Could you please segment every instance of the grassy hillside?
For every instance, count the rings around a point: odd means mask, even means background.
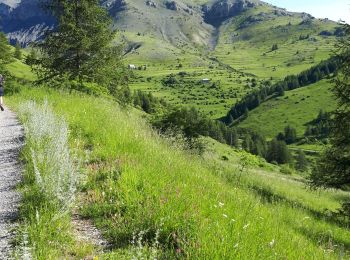
[[[296,74],[323,60],[328,58],[334,45],[335,36],[320,36],[321,31],[328,31],[333,33],[337,24],[328,20],[320,20],[309,17],[305,14],[289,13],[284,10],[267,6],[262,6],[250,10],[238,17],[233,18],[223,25],[220,29],[220,34],[218,45],[214,54],[225,63],[239,70],[253,74],[260,78],[270,78],[279,79],[291,74]],[[272,52],[272,45],[278,44],[278,49]]]
[[[285,92],[285,96],[274,98],[262,104],[257,108],[249,112],[249,117],[240,124],[240,126],[259,130],[263,134],[270,138],[274,137],[288,125],[290,125],[296,128],[298,136],[302,136],[306,129],[306,124],[316,118],[321,109],[327,112],[335,109],[336,103],[331,91],[330,92],[331,85],[328,80],[323,80],[315,84],[305,87]]]
[[[271,169],[256,169],[253,157],[235,152],[241,158],[222,161],[219,156],[211,156],[212,152],[203,158],[191,154],[171,145],[156,135],[138,115],[132,111],[123,111],[112,101],[76,94],[71,94],[46,89],[24,88],[21,93],[10,98],[10,104],[14,109],[27,100],[34,100],[39,103],[46,99],[55,113],[63,117],[69,124],[71,148],[75,148],[83,163],[82,172],[86,180],[80,187],[83,196],[81,208],[81,213],[92,219],[112,245],[112,251],[100,257],[105,258],[129,259],[140,255],[164,258],[218,259],[229,258],[262,259],[279,257],[284,258],[300,258],[315,259],[347,257],[350,249],[349,230],[329,214],[324,212],[336,210],[349,193],[332,191],[310,192],[299,178],[283,176]],[[35,252],[36,248],[55,249],[56,254],[67,255],[68,249],[41,237],[38,241],[29,228],[29,240],[36,256],[42,259],[51,257],[40,252]]]
[[[304,13],[292,13],[270,5],[257,2],[258,4],[244,12],[225,20],[221,25],[210,29],[204,38],[211,42],[213,46],[196,44],[189,38],[181,44],[176,44],[166,37],[159,35],[154,35],[149,32],[139,33],[127,29],[123,34],[127,42],[138,43],[138,48],[132,51],[125,56],[127,63],[139,66],[146,65],[147,70],[134,71],[135,76],[130,85],[134,89],[140,89],[152,92],[157,96],[165,98],[169,103],[184,105],[193,105],[213,118],[219,118],[225,115],[229,108],[246,93],[268,80],[274,82],[283,79],[286,75],[297,74],[329,58],[334,47],[337,24],[333,21],[316,19]],[[200,7],[193,5],[196,14],[191,18],[184,18],[181,10],[169,12],[177,27],[180,16],[186,26],[181,26],[183,35],[192,35],[192,29],[198,27],[197,23],[204,23],[198,17],[200,13]],[[162,86],[161,80],[171,75],[171,74],[185,73],[183,86],[175,88]],[[212,82],[206,85],[196,84],[207,77]],[[273,44],[278,46],[277,50],[271,51]],[[158,22],[155,26],[161,26],[163,22]],[[146,8],[139,3],[138,8]],[[211,87],[213,82],[218,87]],[[161,11],[153,8],[152,11]]]
[[[337,215],[342,202],[349,200],[349,192],[334,190],[313,191],[308,188],[306,178],[288,169],[269,164],[262,159],[206,138],[202,138],[205,148],[202,155],[184,149],[183,140],[159,136],[150,126],[145,115],[133,108],[122,107],[111,98],[91,96],[76,92],[34,86],[30,83],[35,77],[26,65],[17,60],[7,67],[16,76],[27,80],[18,93],[5,97],[5,102],[18,113],[26,127],[27,141],[22,160],[26,164],[23,181],[19,188],[23,195],[16,247],[28,250],[34,259],[82,259],[86,258],[119,259],[327,259],[350,258],[350,241],[349,220]],[[335,23],[316,20],[302,14],[291,14],[265,4],[257,6],[245,13],[224,22],[217,31],[201,21],[197,14],[183,16],[180,12],[166,10],[157,18],[157,9],[148,10],[144,2],[137,0],[128,4],[129,12],[121,12],[117,20],[126,43],[139,47],[126,54],[126,62],[135,64],[142,69],[131,71],[131,88],[150,91],[174,104],[183,105],[194,105],[213,117],[219,117],[237,100],[267,80],[275,81],[290,73],[297,73],[328,56],[334,36],[320,37],[320,30],[334,31]],[[320,109],[333,104],[326,80],[313,85],[288,92],[284,96],[269,101],[250,113],[249,119],[243,122],[244,127],[253,127],[272,137],[289,123],[297,128],[299,135],[303,133],[305,123],[313,119]],[[99,247],[80,242],[71,219],[74,205],[80,215],[94,223],[108,241],[110,248],[102,253]],[[218,45],[211,50],[202,42],[210,33],[212,37],[218,36]],[[71,168],[80,177],[77,191],[70,187]],[[199,22],[201,37],[192,35]],[[53,191],[58,194],[60,204],[51,199]],[[71,205],[72,192],[80,198]],[[277,51],[269,52],[274,43],[279,45]],[[299,37],[300,30],[311,35]],[[210,83],[200,82],[204,78],[210,78]],[[147,9],[149,19],[142,20]],[[163,8],[163,1],[155,1]],[[320,43],[324,47],[316,47],[316,42]],[[49,186],[43,186],[43,178]]]
[[[149,2],[142,0],[126,0],[124,1],[100,1],[106,6],[111,7],[110,12],[114,20],[114,25],[118,30],[116,41],[123,44],[126,52],[124,57],[126,64],[134,64],[140,67],[146,65],[146,71],[134,71],[135,76],[131,80],[130,86],[135,90],[140,89],[153,92],[156,96],[165,98],[170,103],[197,107],[212,118],[220,118],[225,115],[229,108],[246,93],[251,91],[266,80],[277,81],[289,74],[295,74],[308,68],[329,57],[337,36],[336,23],[328,20],[315,19],[304,13],[292,13],[257,0],[244,1],[246,7],[241,10],[225,16],[225,9],[221,10],[218,1],[198,0],[194,1],[184,0],[177,0],[175,7],[169,7],[166,3],[172,1],[154,0]],[[164,87],[160,82],[166,77],[181,72],[187,73],[181,86],[176,88]],[[223,23],[214,23],[206,18],[207,13],[203,7],[204,3],[209,9],[216,6],[215,19]],[[195,84],[207,77],[215,86],[211,84],[203,85]],[[278,44],[278,50],[270,51],[273,44]],[[20,67],[16,72],[21,76],[22,71]],[[232,3],[237,1],[228,1]]]

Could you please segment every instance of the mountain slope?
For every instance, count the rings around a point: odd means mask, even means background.
[[[293,13],[258,0],[192,0],[105,0],[100,3],[108,9],[114,21],[114,25],[119,31],[118,39],[125,45],[125,62],[147,69],[134,72],[130,85],[132,89],[140,89],[153,92],[156,96],[161,97],[174,104],[193,105],[214,118],[222,117],[231,106],[245,94],[264,84],[268,81],[275,82],[291,74],[296,74],[330,57],[335,40],[341,33],[336,23],[328,20],[320,20],[304,13]],[[7,14],[0,25],[12,41],[18,40],[25,45],[41,37],[44,29],[52,27],[54,21],[37,8],[37,0],[22,0],[15,9],[2,4],[2,11]],[[181,74],[181,86],[175,87],[164,86],[163,81],[172,74],[178,75]],[[210,79],[210,84],[201,84],[201,79]],[[278,48],[272,51],[274,44]]]
[[[103,232],[110,243],[110,252],[100,258],[119,259],[146,256],[151,252],[161,259],[189,258],[194,259],[264,259],[280,257],[294,259],[304,258],[311,259],[336,259],[340,256],[349,257],[349,231],[333,219],[329,211],[333,211],[340,207],[339,202],[348,197],[348,193],[335,190],[315,192],[306,189],[301,177],[283,176],[275,172],[254,167],[260,161],[251,156],[216,143],[209,145],[212,150],[202,158],[170,145],[154,133],[144,121],[133,110],[125,114],[113,101],[82,95],[35,88],[23,88],[22,92],[10,98],[14,108],[28,100],[35,100],[40,104],[44,99],[53,107],[53,111],[63,117],[69,124],[72,144],[84,158],[82,158],[86,182],[82,189],[83,203],[79,208],[85,217],[92,219]],[[34,228],[27,228],[30,245],[37,243],[33,250],[34,256],[49,257],[46,253],[49,249],[56,249],[57,256],[71,253],[67,239],[56,245],[60,237],[49,237],[44,220],[38,225],[35,216],[31,217]],[[216,146],[227,159],[223,161],[216,153]],[[40,228],[41,236],[35,236]]]
[[[249,117],[240,124],[241,127],[256,129],[267,137],[272,138],[276,136],[279,132],[283,132],[284,128],[288,125],[292,126],[297,129],[297,134],[300,138],[305,132],[306,128],[306,124],[310,122],[316,118],[320,110],[327,112],[335,110],[336,104],[335,99],[330,89],[330,85],[329,80],[323,80],[319,82],[306,87],[301,88],[286,92],[285,96],[274,98],[262,104],[257,108],[249,112]]]
[[[337,33],[337,24],[331,21],[316,19],[309,15],[304,13],[294,13],[288,12],[282,9],[269,6],[262,6],[260,7],[251,9],[240,16],[226,21],[220,28],[220,35],[217,47],[215,53],[219,59],[237,69],[254,74],[260,78],[269,78],[267,77],[281,78],[291,74],[295,74],[309,67],[323,59],[328,58],[331,53]],[[273,45],[277,45],[276,50],[272,50]]]
[[[350,258],[350,233],[347,221],[336,213],[342,202],[349,199],[349,192],[333,190],[322,190],[315,192],[305,188],[305,181],[302,176],[280,174],[278,166],[272,166],[254,156],[208,139],[204,140],[206,144],[203,157],[182,149],[181,141],[175,143],[160,136],[152,129],[140,111],[128,110],[110,99],[66,91],[62,89],[34,88],[30,82],[22,80],[20,91],[5,100],[14,108],[22,107],[22,112],[33,111],[34,104],[48,103],[64,130],[52,124],[52,118],[44,120],[36,119],[34,125],[53,142],[65,143],[62,139],[49,136],[56,131],[42,131],[48,123],[65,134],[69,133],[70,146],[81,163],[82,181],[78,191],[80,197],[78,211],[98,226],[109,243],[109,250],[105,254],[92,247],[86,248],[72,233],[71,212],[66,209],[62,215],[62,208],[56,213],[46,201],[50,198],[47,189],[40,189],[40,172],[33,163],[27,163],[26,177],[21,190],[26,203],[22,205],[17,243],[25,253],[29,246],[33,259],[80,259],[91,258],[114,259],[147,258],[172,259],[272,259],[278,258],[297,259],[329,259]],[[39,156],[44,165],[47,159],[56,158],[54,170],[63,163],[60,152],[69,150],[62,149],[53,156]],[[27,158],[35,156],[35,150],[47,145],[28,146],[32,143],[27,141]],[[9,66],[13,74],[21,74],[18,70],[27,66],[17,61]],[[228,67],[216,67],[216,72],[228,71]],[[59,192],[63,188],[58,180],[54,186]],[[160,77],[168,72],[164,69],[157,72]],[[196,73],[185,77],[198,77]],[[52,175],[52,167],[47,167]],[[34,134],[38,131],[27,131]],[[193,72],[198,72],[196,67]]]

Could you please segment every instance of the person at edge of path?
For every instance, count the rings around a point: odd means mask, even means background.
[[[3,75],[0,74],[0,107],[1,111],[4,111],[3,102],[4,90],[4,86],[5,80],[3,76]]]

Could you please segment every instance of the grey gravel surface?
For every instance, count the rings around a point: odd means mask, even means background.
[[[6,108],[4,112],[0,112],[0,259],[9,259],[11,251],[11,245],[10,243],[13,236],[13,226],[17,216],[19,202],[20,200],[20,195],[16,190],[16,186],[19,182],[21,178],[21,166],[19,160],[19,156],[20,150],[23,144],[23,129],[16,117],[17,116]]]

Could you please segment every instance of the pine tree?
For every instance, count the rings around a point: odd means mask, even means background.
[[[278,163],[278,141],[275,139],[273,139],[269,144],[268,150],[267,153],[267,158],[266,158],[269,162],[274,163]]]
[[[244,115],[244,119],[248,118],[249,114],[249,112],[248,108],[245,108]]]
[[[235,128],[232,128],[232,130],[231,128],[229,132],[228,130],[228,142],[227,142],[230,146],[234,146],[237,147],[238,143],[238,136],[237,132]]]
[[[291,144],[295,142],[297,138],[296,129],[292,127],[289,124],[286,128],[285,126],[284,133],[285,139],[284,139],[287,144]]]
[[[286,144],[284,141],[278,141],[277,139],[273,139],[269,144],[269,147],[267,153],[267,160],[270,162],[275,162],[281,164],[285,164],[290,162],[291,160],[291,156]]]
[[[15,47],[14,57],[19,60],[20,60],[22,59],[22,55],[21,46],[19,42],[17,40]]]
[[[30,66],[35,66],[36,63],[37,65],[38,60],[38,56],[36,50],[33,48],[32,48],[29,54],[30,55],[27,55],[25,59],[25,63]]]
[[[9,43],[4,33],[0,32],[0,65],[1,69],[5,69],[2,67],[6,64],[10,63],[12,59],[11,49],[9,45]]]
[[[118,95],[117,86],[121,84],[121,79],[120,74],[124,73],[120,64],[120,48],[113,46],[113,40],[116,36],[112,30],[112,22],[105,9],[100,6],[98,0],[42,0],[42,4],[44,8],[57,19],[57,28],[49,32],[43,42],[38,44],[39,49],[43,55],[36,69],[42,81],[54,78],[63,79],[66,77],[71,80],[76,80],[81,84],[84,82],[94,82],[104,86],[108,89],[111,94]]]
[[[310,177],[311,185],[315,187],[338,188],[348,187],[350,184],[350,25],[344,25],[346,34],[346,37],[340,39],[337,45],[338,53],[338,57],[340,64],[340,70],[337,77],[334,82],[333,92],[338,102],[337,110],[333,113],[334,117],[332,121],[331,134],[331,145],[325,152],[318,162]],[[348,212],[345,213],[350,215],[350,207],[348,207]]]
[[[277,141],[277,148],[278,153],[277,162],[280,164],[285,164],[290,163],[291,159],[291,155],[289,151],[285,142],[283,141]]]
[[[229,114],[227,120],[227,125],[231,125],[234,121],[234,120],[231,114]]]
[[[280,141],[284,141],[285,140],[285,136],[284,133],[281,132],[279,133],[278,134],[276,137],[277,140]]]
[[[271,47],[271,51],[275,51],[278,50],[278,45],[277,44],[273,44],[272,49]]]
[[[311,136],[312,134],[312,129],[311,125],[307,125],[307,129],[305,131],[304,136]]]
[[[307,170],[308,166],[308,162],[306,158],[305,154],[302,150],[298,150],[296,160],[296,169],[303,172]]]
[[[247,151],[250,152],[252,151],[254,143],[253,142],[251,135],[247,133],[244,138],[242,145],[242,148]]]
[[[277,89],[278,96],[284,96],[285,94],[285,92],[282,86],[279,86]]]

